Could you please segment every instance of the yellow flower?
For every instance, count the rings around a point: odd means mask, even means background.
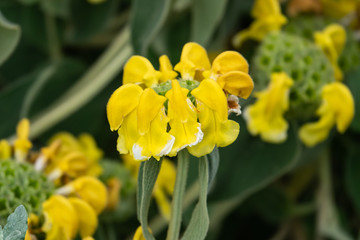
[[[99,176],[102,171],[99,161],[103,154],[103,153],[97,146],[95,141],[91,135],[87,134],[82,134],[76,139],[71,133],[61,132],[52,137],[49,142],[50,146],[42,148],[40,157],[36,160],[35,167],[38,170],[46,169],[44,170],[51,175],[51,179],[55,180],[64,174],[73,178],[84,175],[93,176]]]
[[[199,86],[190,93],[196,98],[199,119],[204,136],[202,141],[196,145],[189,148],[188,149],[191,154],[198,157],[211,153],[215,146],[222,147],[229,145],[236,140],[239,133],[239,124],[228,119],[227,101],[224,93],[220,86],[214,81],[210,79],[206,79],[201,82]]]
[[[247,122],[248,131],[253,135],[260,135],[263,140],[268,142],[277,143],[283,142],[287,136],[288,123],[283,116],[284,112],[289,108],[289,89],[293,84],[293,80],[284,73],[281,73],[273,73],[271,76],[271,82],[268,87],[268,88],[263,91],[256,94],[258,99],[256,103],[246,109],[244,116]]]
[[[169,80],[172,80],[176,78],[178,74],[174,71],[169,59],[166,55],[162,55],[159,59],[161,76],[160,81],[161,82],[165,82]]]
[[[280,5],[278,0],[256,0],[252,9],[251,14],[255,21],[251,24],[249,28],[237,33],[233,39],[233,44],[237,49],[242,45],[245,40],[252,39],[260,41],[270,32],[280,30],[281,28],[287,21],[286,16],[282,15]]]
[[[161,77],[161,73],[160,72],[155,70],[153,66],[148,59],[145,58],[141,56],[132,56],[125,65],[124,67],[123,84],[132,83],[143,84],[147,87],[152,87],[158,83]]]
[[[46,240],[68,240],[73,239],[76,235],[78,227],[78,217],[74,208],[70,202],[64,197],[59,195],[53,195],[47,200],[43,203],[43,209],[45,217],[45,223],[43,226],[43,231],[46,232]]]
[[[170,125],[171,129],[169,133],[175,137],[175,141],[169,156],[175,156],[177,153],[179,151],[186,147],[190,147],[197,144],[201,141],[203,137],[203,133],[201,130],[200,125],[197,121],[197,114],[195,106],[192,103],[187,97],[189,90],[182,88],[177,80],[172,80],[172,89],[166,93],[166,97],[169,101],[168,102],[168,116],[170,119]]]
[[[54,164],[55,167],[52,169],[48,176],[50,180],[56,180],[62,176],[64,174],[65,174],[73,178],[75,178],[79,176],[84,175],[86,170],[88,167],[88,161],[86,157],[80,152],[73,151],[75,152],[71,152],[63,157],[55,163]]]
[[[136,143],[134,144],[132,149],[134,158],[137,160],[146,160],[152,157],[156,158],[158,160],[163,156],[169,154],[175,141],[175,137],[167,133],[167,124],[169,120],[165,113],[165,109],[164,105],[166,98],[157,94],[153,89],[147,88],[143,92],[140,98],[139,103],[137,110],[137,116],[138,132],[140,135],[140,137]]]
[[[227,92],[236,96],[246,99],[249,97],[254,87],[254,83],[248,73],[249,69],[249,66],[246,60],[242,55],[237,52],[233,51],[225,51],[217,56],[214,60],[210,71],[204,73],[205,78],[210,78],[216,80],[219,85]]]
[[[182,50],[180,61],[179,63],[175,65],[174,69],[181,73],[182,79],[189,80],[202,80],[198,77],[205,71],[209,70],[211,66],[207,54],[206,50],[201,46],[199,44],[190,42],[190,43],[185,44]]]
[[[335,73],[335,79],[339,81],[343,80],[343,74],[338,64],[339,57],[343,50],[344,46],[346,42],[346,32],[342,26],[338,24],[332,24],[327,27],[321,32],[315,32],[314,36],[315,42],[324,52],[327,57],[332,65],[334,69]]]
[[[343,84],[339,82],[335,82],[324,86],[322,92],[322,98],[323,100],[321,105],[317,111],[317,115],[319,116],[319,120],[314,123],[309,123],[302,126],[299,132],[300,138],[304,144],[310,147],[315,145],[320,142],[326,139],[332,128],[336,123],[337,129],[340,133],[344,133],[350,124],[354,116],[354,101],[351,93],[347,87]]]
[[[0,140],[0,160],[5,160],[10,158],[11,156],[11,147],[9,143],[5,140]]]
[[[79,230],[81,238],[85,238],[93,235],[97,227],[98,223],[98,221],[96,213],[92,207],[86,202],[83,200],[78,198],[70,197],[68,200],[74,208],[75,211],[78,217]]]
[[[29,136],[30,127],[30,123],[28,119],[22,119],[19,123],[16,130],[17,134],[17,138],[14,143],[15,155],[16,160],[20,162],[24,162],[27,154],[32,145],[28,138]]]
[[[57,194],[65,195],[69,195],[71,194],[75,195],[79,197],[90,205],[94,209],[97,214],[100,214],[104,209],[107,203],[107,193],[106,188],[103,183],[96,178],[88,176],[84,176],[78,178],[66,185],[58,189],[57,190]]]
[[[246,99],[251,93],[254,87],[253,81],[252,80],[248,73],[249,69],[249,66],[245,58],[240,54],[234,51],[227,51],[220,54],[216,57],[211,65],[205,49],[197,43],[191,42],[186,44],[183,48],[180,62],[175,66],[175,70],[179,71],[183,79],[188,79],[201,81],[202,80],[208,78],[215,80],[226,92]]]
[[[137,131],[137,112],[136,110],[139,104],[140,97],[143,91],[142,88],[134,84],[127,84],[120,87],[113,93],[108,102],[107,107],[107,115],[111,130],[113,131],[118,130],[119,137],[117,147],[118,151],[122,154],[126,154],[130,153],[132,156],[132,148],[134,144],[140,136]]]

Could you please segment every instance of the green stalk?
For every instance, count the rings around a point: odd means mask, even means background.
[[[55,61],[61,58],[61,54],[60,45],[58,38],[56,23],[56,19],[52,16],[48,14],[45,14],[45,18],[46,32],[48,40],[48,47],[51,60]]]
[[[174,240],[179,239],[180,230],[182,217],[182,208],[187,179],[189,164],[189,155],[186,149],[178,152],[178,160],[176,180],[174,190],[171,208],[171,216],[168,229],[167,236],[166,240]]]

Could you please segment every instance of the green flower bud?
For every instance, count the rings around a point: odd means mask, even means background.
[[[55,189],[54,184],[46,178],[46,176],[39,172],[35,171],[32,165],[25,163],[18,163],[14,160],[0,161],[0,170],[1,168],[0,177],[0,225],[4,225],[8,216],[14,211],[16,207],[22,204],[27,209],[28,213],[41,214],[42,209],[41,207],[43,202],[51,196]]]
[[[335,81],[333,68],[329,61],[321,50],[312,42],[306,39],[293,35],[282,32],[276,32],[268,34],[259,47],[253,59],[252,70],[252,75],[254,79],[257,90],[262,90],[268,86],[270,79],[271,73],[278,72],[285,72],[295,81],[290,91],[290,107],[288,113],[288,117],[294,119],[305,120],[312,117],[321,102],[321,89],[326,84]]]

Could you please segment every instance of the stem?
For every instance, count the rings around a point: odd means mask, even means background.
[[[182,209],[183,212],[187,210],[188,208],[198,197],[199,189],[200,191],[199,181],[197,180],[192,184],[186,192],[184,198]],[[162,231],[167,226],[167,222],[165,218],[160,214],[159,214],[153,218],[149,225],[152,230],[154,235],[156,235]]]
[[[45,14],[45,19],[46,31],[48,40],[48,44],[49,52],[51,59],[55,61],[61,58],[61,55],[60,44],[58,40],[58,36],[57,32],[56,21],[54,17],[48,14]]]
[[[183,150],[178,153],[178,162],[176,180],[175,184],[173,197],[171,209],[171,216],[168,229],[167,236],[166,240],[174,240],[179,239],[180,230],[182,215],[182,207],[186,185],[189,163],[189,156],[187,150]]]

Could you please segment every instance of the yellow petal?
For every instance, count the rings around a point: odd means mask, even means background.
[[[171,129],[169,133],[175,137],[175,142],[169,156],[175,156],[177,152],[186,147],[194,145],[201,141],[203,134],[200,128],[200,125],[197,121],[197,115],[195,107],[189,99],[187,98],[188,90],[184,88],[181,88],[179,82],[176,80],[172,80],[172,89],[166,93],[166,97],[169,99],[168,104],[168,116],[170,120],[170,125]]]
[[[143,92],[140,98],[139,103],[137,110],[138,126],[138,132],[142,135],[146,133],[149,130],[150,124],[155,118],[158,114],[161,108],[163,108],[163,105],[166,100],[167,99],[163,96],[158,95],[153,89],[149,88],[148,88],[143,91]]]
[[[349,89],[343,84],[339,82],[335,82],[324,86],[322,93],[323,98],[327,103],[335,115],[335,119],[338,131],[341,133],[345,132],[345,131],[351,123],[354,116],[354,100],[352,95]]]
[[[137,112],[135,109],[134,111],[130,113],[127,117],[125,117],[122,125],[118,131],[117,150],[118,150],[120,154],[126,154],[130,153],[132,156],[132,149],[133,145],[137,142],[140,136],[138,132],[137,116]]]
[[[338,65],[338,61],[339,57],[342,52],[346,42],[346,31],[341,25],[337,24],[331,24],[320,32],[315,32],[314,35],[315,42],[323,51],[331,63],[334,69],[335,73],[335,78],[339,81],[343,79],[343,73]]]
[[[98,147],[94,138],[90,134],[86,134],[84,133],[80,135],[79,135],[78,139],[81,146],[82,150],[88,158],[89,158],[93,161],[95,161],[99,159],[103,156],[103,151]]]
[[[84,154],[80,152],[73,151],[66,155],[57,163],[58,165],[57,167],[64,173],[65,173],[71,177],[76,177],[84,174],[86,171],[89,165],[88,160]]]
[[[14,146],[16,158],[20,161],[24,161],[27,153],[32,146],[31,140],[30,142],[28,138],[29,136],[30,127],[30,123],[28,119],[22,119],[19,123],[16,130],[17,134],[17,137],[14,143]]]
[[[71,204],[65,197],[58,195],[53,195],[47,200],[42,204],[44,215],[45,213],[45,221],[43,229],[46,233],[46,240],[63,240],[69,239],[67,240],[73,239],[76,235],[78,228],[78,217],[74,208]]]
[[[328,136],[331,130],[335,123],[335,119],[333,114],[330,112],[326,112],[326,113],[322,115],[318,122],[312,123],[308,123],[302,126],[299,131],[299,136],[301,140],[306,146],[311,147],[325,140]]]
[[[242,98],[247,99],[250,95],[254,87],[254,85],[253,81],[249,75],[249,74],[243,72],[237,71],[232,71],[222,75],[217,79],[218,84],[225,90],[229,93]]]
[[[165,82],[169,80],[172,80],[176,78],[178,74],[174,71],[169,59],[166,55],[162,55],[159,59],[161,76],[160,81],[161,82]]]
[[[139,226],[136,231],[134,235],[133,240],[146,240],[144,236],[143,235],[142,228],[143,227]],[[148,228],[148,229],[150,233],[152,232],[150,228]]]
[[[235,51],[225,51],[217,56],[214,60],[212,64],[211,72],[217,75],[221,75],[231,71],[239,71],[244,73],[248,73],[249,69],[249,66],[245,58],[239,53]]]
[[[173,146],[175,140],[174,136],[170,135],[167,131],[167,127],[168,119],[165,113],[164,107],[162,107],[155,118],[148,124],[150,125],[148,131],[140,137],[138,141],[134,145],[132,150],[134,159],[139,160],[146,160],[152,157],[156,158],[158,160],[163,156],[169,154]],[[147,117],[145,114],[143,117]]]
[[[127,84],[120,87],[113,93],[108,102],[107,107],[107,115],[111,130],[114,131],[118,129],[121,125],[123,121],[124,117],[125,117],[130,113],[138,106],[140,97],[143,91],[142,88],[134,84]]]
[[[97,214],[101,213],[105,207],[107,203],[107,193],[106,188],[102,182],[97,179],[93,177],[84,176],[78,178],[69,184],[72,188],[74,193],[89,204],[94,209]]]
[[[267,89],[257,94],[258,101],[246,109],[244,116],[247,122],[247,127],[252,135],[256,135],[260,134],[261,138],[265,141],[275,143],[279,143],[285,141],[287,136],[286,132],[288,128],[288,124],[283,115],[289,106],[289,92],[290,88],[293,84],[293,80],[284,73],[273,73],[271,76],[271,82]]]
[[[98,221],[96,213],[94,210],[88,203],[81,199],[72,197],[67,199],[69,200],[69,201],[74,208],[78,217],[79,221],[79,228],[80,236],[83,238],[90,236],[92,236],[96,230],[98,223]]]
[[[160,210],[162,216],[168,221],[170,220],[171,205],[169,200],[165,194],[162,190],[158,188],[154,188],[154,190],[153,194],[157,205]]]
[[[227,104],[227,100],[225,95],[222,89],[216,82],[216,81],[209,79],[204,79],[197,88],[193,89],[191,93],[196,99],[203,103],[217,113],[220,120],[221,121],[227,120],[228,116]]]
[[[5,140],[0,140],[0,160],[5,160],[10,158],[11,156],[11,147],[9,143]]]
[[[210,70],[210,62],[208,58],[206,50],[200,45],[196,43],[192,42],[185,44],[182,51],[180,61],[177,65],[175,65],[174,69],[180,73],[183,79],[194,79],[196,72],[202,72],[208,70]]]
[[[132,56],[125,65],[124,68],[123,83],[124,85],[130,83],[141,83],[147,86],[147,87],[151,87],[157,84],[158,83],[161,76],[160,72],[155,70],[149,60],[141,56]]]
[[[108,197],[107,210],[113,211],[116,209],[120,199],[121,182],[118,178],[114,177],[113,177],[108,180],[107,179]]]

